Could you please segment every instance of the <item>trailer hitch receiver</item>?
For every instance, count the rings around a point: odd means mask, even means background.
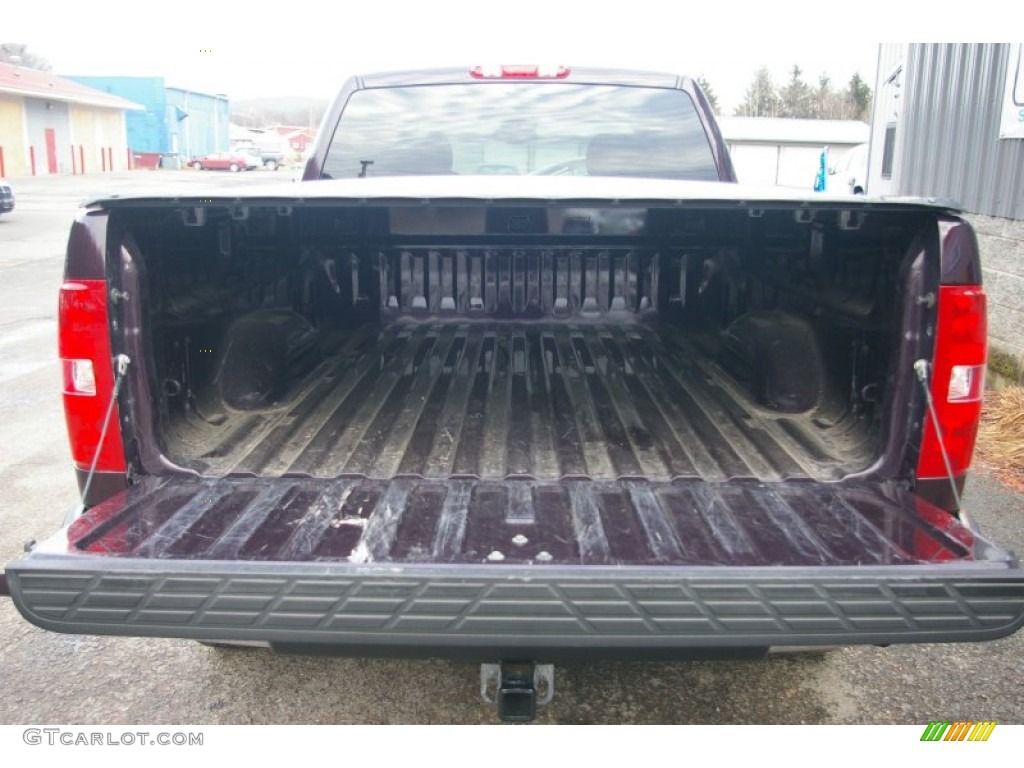
[[[484,701],[497,707],[499,720],[510,722],[527,722],[535,719],[537,707],[551,703],[554,691],[554,665],[536,664],[532,662],[504,661],[498,664],[481,664],[481,694]]]

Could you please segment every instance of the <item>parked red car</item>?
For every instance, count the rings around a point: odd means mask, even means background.
[[[232,172],[237,172],[248,167],[245,157],[235,152],[214,152],[192,160],[191,166],[197,170],[202,170],[206,169],[215,170],[228,170]]]

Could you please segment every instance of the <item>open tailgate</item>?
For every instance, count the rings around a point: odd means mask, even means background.
[[[61,632],[316,644],[427,655],[475,649],[489,654],[664,650],[692,648],[987,640],[1010,634],[1024,624],[1024,573],[1011,555],[896,485],[732,482],[506,482],[282,478],[176,479],[147,479],[90,511],[6,570],[9,590],[23,616],[43,628]]]

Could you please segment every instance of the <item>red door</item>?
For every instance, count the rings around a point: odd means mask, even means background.
[[[58,168],[56,148],[55,130],[49,128],[45,130],[45,136],[47,160],[48,174],[58,174]]]

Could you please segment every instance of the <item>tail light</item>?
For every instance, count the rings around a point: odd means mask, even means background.
[[[61,287],[59,305],[59,351],[63,372],[63,397],[66,420],[73,460],[80,469],[87,470],[91,465],[97,450],[106,411],[113,393],[113,366],[108,327],[106,282],[102,280],[76,280],[65,282]],[[115,426],[119,421],[115,411],[113,422],[108,430],[96,467],[98,471],[123,472],[126,467],[120,432]]]
[[[980,418],[987,350],[986,296],[979,285],[944,285],[939,288],[935,351],[931,372],[931,392],[953,478],[959,481],[966,473],[970,466]],[[931,420],[927,418],[918,466],[917,475],[919,480],[944,478],[948,475],[939,439]]]
[[[485,65],[472,67],[470,71],[471,76],[478,79],[565,79],[570,75],[570,70],[567,66],[549,65]]]

